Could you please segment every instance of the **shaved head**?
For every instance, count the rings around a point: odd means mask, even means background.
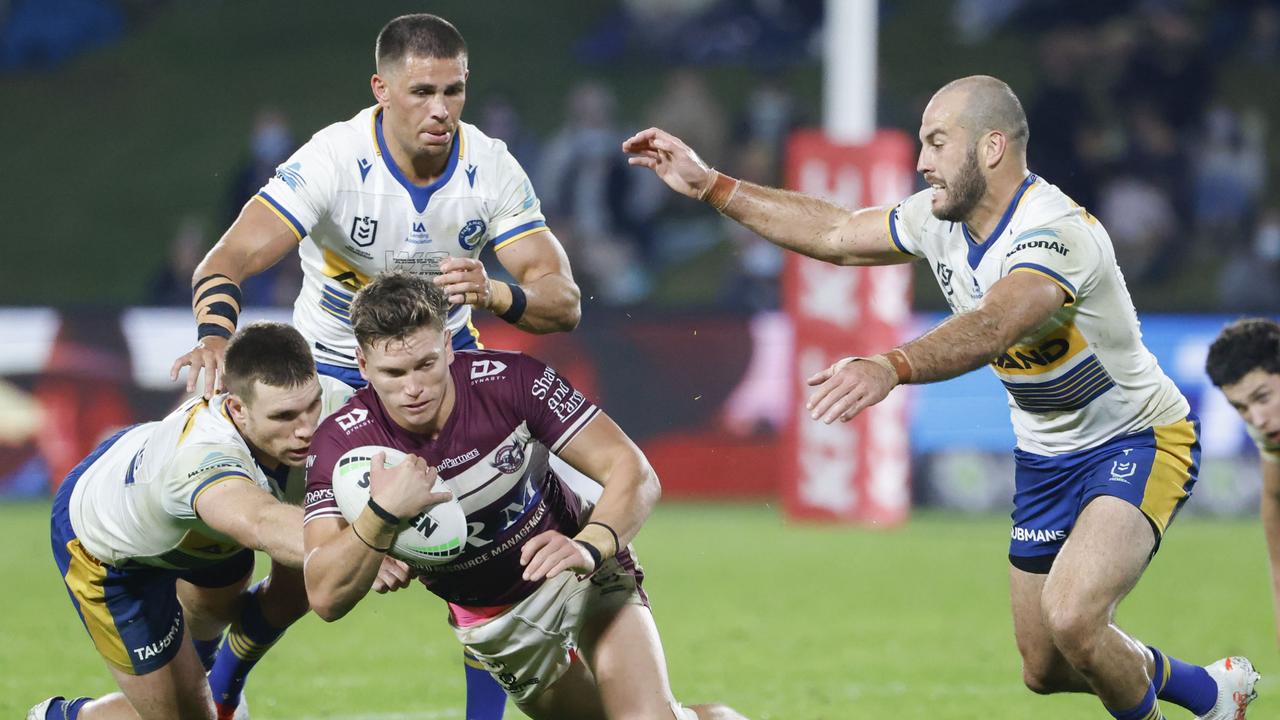
[[[958,100],[956,120],[968,130],[974,139],[987,132],[998,131],[1005,135],[1008,141],[1024,151],[1029,139],[1029,129],[1025,113],[1019,99],[1006,83],[994,77],[985,75],[975,75],[954,80],[943,87],[934,95],[934,102],[946,96]]]

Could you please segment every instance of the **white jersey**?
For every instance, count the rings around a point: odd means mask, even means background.
[[[283,164],[255,198],[276,213],[298,236],[305,284],[295,303],[293,323],[313,347],[317,361],[355,368],[355,341],[349,318],[350,303],[356,291],[382,270],[401,269],[424,275],[438,275],[440,262],[449,257],[477,258],[486,242],[496,249],[547,228],[539,202],[523,169],[500,141],[488,137],[470,124],[460,122],[443,175],[426,187],[410,183],[392,159],[383,136],[381,108],[374,105],[347,121],[325,127]],[[453,306],[446,327],[456,335],[470,330],[471,305]]]
[[[927,260],[953,312],[960,313],[976,309],[989,287],[1014,271],[1034,272],[1053,281],[1066,292],[1066,304],[1046,324],[1018,342],[990,365],[1005,387],[1018,446],[1024,451],[1044,455],[1056,455],[1094,447],[1114,437],[1177,421],[1189,414],[1190,406],[1142,342],[1138,318],[1116,260],[1110,238],[1099,222],[1054,186],[1033,175],[1027,175],[988,241],[977,244],[963,224],[939,220],[930,212],[931,189],[915,194],[890,211],[888,221],[891,238],[899,251]]]
[[[194,508],[201,493],[221,482],[249,482],[283,500],[300,505],[305,487],[305,470],[284,466],[271,473],[256,462],[250,449],[225,410],[225,393],[206,401],[199,397],[189,400],[161,420],[131,427],[83,472],[72,492],[69,508],[70,523],[85,549],[99,560],[115,566],[131,563],[168,568],[196,568],[222,561],[243,549],[241,545],[203,523]],[[341,406],[353,391],[338,381],[321,375],[322,413],[326,415]]]

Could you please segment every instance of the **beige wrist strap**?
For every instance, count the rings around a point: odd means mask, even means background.
[[[399,530],[398,526],[388,523],[377,515],[373,509],[366,506],[351,525],[353,531],[358,538],[372,549],[381,552],[387,552],[393,544]]]
[[[615,541],[613,532],[606,526],[598,524],[586,524],[572,540],[589,544],[597,549],[601,553],[602,561],[610,558],[616,555],[619,549]]]

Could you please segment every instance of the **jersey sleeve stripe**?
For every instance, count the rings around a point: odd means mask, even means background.
[[[1062,288],[1067,295],[1067,300],[1066,305],[1070,305],[1074,303],[1077,296],[1077,292],[1074,286],[1067,280],[1059,274],[1048,268],[1035,263],[1021,263],[1010,268],[1010,273],[1018,271],[1032,272],[1043,276],[1054,282]]]
[[[541,220],[536,220],[518,226],[507,231],[495,238],[492,242],[495,250],[499,249],[511,243],[535,233],[547,229],[545,221]]]
[[[259,191],[253,198],[262,203],[288,225],[300,242],[307,233],[306,230],[299,221],[280,204],[263,191]]]
[[[553,445],[550,449],[553,453],[557,453],[565,447],[599,412],[598,406],[592,406],[582,413],[581,417],[570,426]]]
[[[337,507],[323,507],[305,513],[303,523],[304,525],[314,519],[326,517],[334,517],[345,520]]]
[[[232,470],[227,470],[219,473],[205,480],[197,486],[191,495],[190,504],[193,510],[194,510],[197,499],[204,491],[216,484],[232,479],[240,479],[256,485],[255,481],[251,477],[245,473]]]
[[[886,213],[886,220],[890,238],[893,244],[895,249],[899,252],[912,257],[918,257],[906,249],[899,236],[894,219],[899,209],[895,206]]]

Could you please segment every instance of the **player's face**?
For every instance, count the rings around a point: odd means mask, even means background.
[[[384,68],[386,74],[374,76],[374,92],[384,110],[383,128],[400,147],[413,157],[428,156],[447,157],[455,135],[466,98],[466,83],[468,76],[467,56],[463,55],[449,59],[406,55],[401,61]]]
[[[301,466],[309,453],[311,441],[320,419],[321,407],[321,388],[314,376],[300,386],[291,388],[274,387],[256,380],[251,400],[247,402],[234,395],[227,400],[227,408],[247,440],[259,451],[270,459],[292,466]]]
[[[962,124],[960,115],[964,99],[961,94],[952,92],[934,97],[927,107],[922,120],[920,135],[922,146],[917,168],[932,189],[931,211],[934,216],[945,221],[964,222],[981,201],[987,190],[987,182],[978,160],[977,144]]]
[[[454,359],[449,333],[427,325],[420,328],[401,340],[379,341],[368,347],[360,346],[357,353],[360,371],[373,387],[387,411],[398,425],[413,432],[430,433],[442,427],[452,409],[454,390],[448,368]]]
[[[1265,435],[1270,443],[1280,443],[1280,374],[1271,373],[1259,368],[1249,372],[1235,384],[1224,386],[1223,391],[1228,400],[1246,422]]]

